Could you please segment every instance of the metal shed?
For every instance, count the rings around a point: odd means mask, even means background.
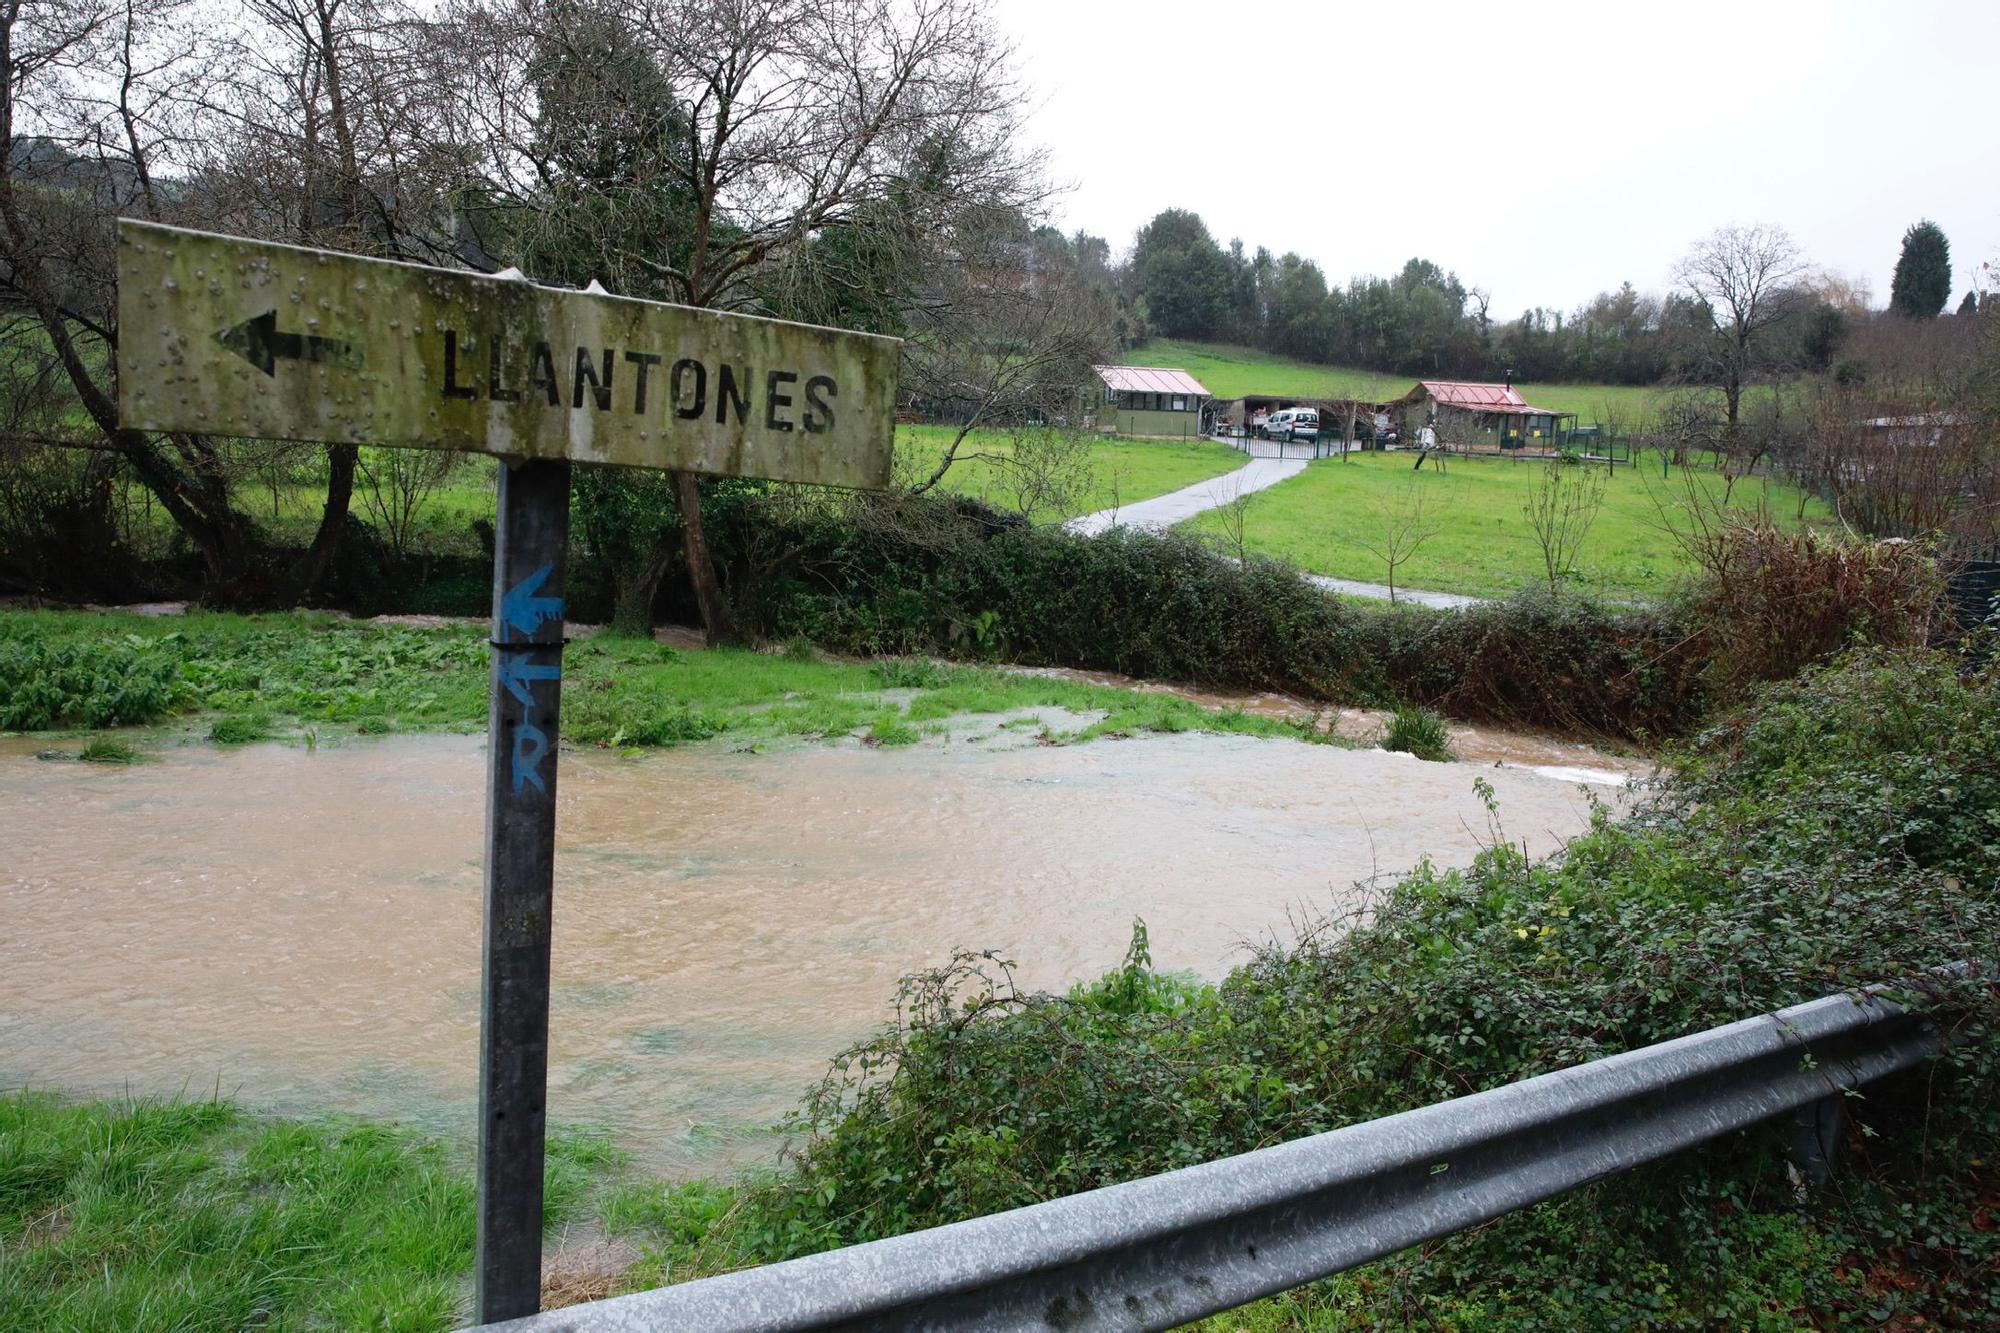
[[[1093,367],[1102,385],[1093,404],[1099,429],[1124,435],[1164,438],[1198,438],[1201,434],[1204,409],[1210,397],[1208,390],[1183,369],[1102,365]]]

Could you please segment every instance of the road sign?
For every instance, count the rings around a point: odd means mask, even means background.
[[[458,450],[867,488],[888,485],[900,340],[120,220],[118,361],[121,419],[139,429]]]
[[[539,1309],[556,780],[571,460],[866,488],[889,484],[899,341],[119,220],[120,423],[134,429],[488,452],[510,458],[498,484],[490,674],[475,1319],[485,1324]]]

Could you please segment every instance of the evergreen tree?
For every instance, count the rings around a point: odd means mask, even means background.
[[[1138,233],[1131,266],[1154,332],[1172,338],[1212,339],[1226,331],[1232,306],[1232,271],[1229,256],[1219,247],[1199,217],[1185,210],[1168,209],[1157,216]]]
[[[1949,298],[1951,271],[1948,241],[1941,228],[1926,218],[1909,228],[1903,238],[1902,249],[1892,280],[1890,308],[1893,313],[1915,318],[1934,318],[1942,312]]]
[[[1964,316],[1978,314],[1979,306],[1979,301],[1977,293],[1969,289],[1957,309],[1957,314]]]

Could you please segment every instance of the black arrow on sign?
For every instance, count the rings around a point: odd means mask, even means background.
[[[277,313],[273,310],[253,317],[215,335],[217,342],[240,355],[268,376],[275,376],[275,362],[280,359],[326,363],[357,370],[363,366],[362,350],[348,342],[311,335],[277,332]]]

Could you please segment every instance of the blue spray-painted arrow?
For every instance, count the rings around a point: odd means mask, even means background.
[[[503,595],[501,607],[501,619],[523,637],[532,636],[545,620],[561,620],[565,601],[558,597],[536,596],[537,591],[551,576],[554,567],[551,563],[530,574]]]
[[[531,686],[534,682],[561,679],[560,665],[538,665],[525,660],[525,654],[517,650],[509,650],[500,657],[500,682],[523,706],[532,706]]]
[[[531,784],[540,792],[546,794],[547,789],[539,770],[539,765],[548,748],[546,734],[531,724],[523,721],[514,733],[511,774],[513,791],[517,796],[525,784]]]

